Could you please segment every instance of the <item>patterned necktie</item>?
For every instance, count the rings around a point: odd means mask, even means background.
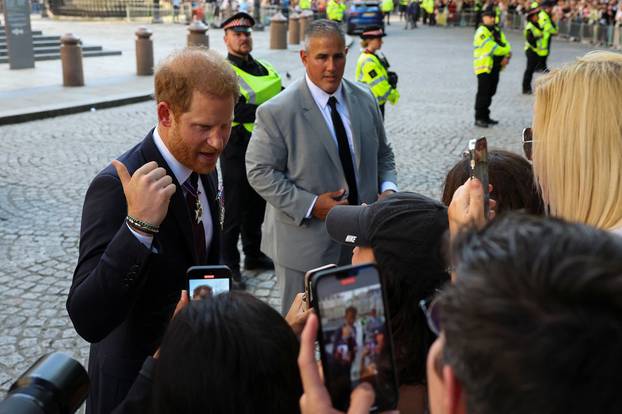
[[[198,260],[198,264],[206,264],[207,260],[207,253],[205,237],[205,230],[202,222],[203,218],[203,211],[199,200],[198,181],[198,174],[194,171],[182,186],[185,192],[185,197],[192,226],[193,244],[195,248],[196,256]]]
[[[339,157],[345,174],[346,181],[349,187],[348,202],[351,205],[358,205],[358,193],[352,158],[345,128],[341,118],[336,108],[337,101],[335,97],[331,96],[327,102],[331,109],[331,116],[333,123],[334,129],[338,144]]]

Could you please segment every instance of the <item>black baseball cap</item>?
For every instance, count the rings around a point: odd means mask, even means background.
[[[337,206],[331,209],[326,219],[326,228],[332,239],[342,244],[353,246],[377,247],[379,243],[398,246],[404,239],[410,240],[419,236],[412,233],[420,230],[422,221],[424,221],[428,231],[435,231],[444,232],[448,227],[447,208],[442,203],[417,193],[407,192],[398,192],[381,201],[365,206]]]
[[[447,207],[442,203],[417,193],[407,192],[398,192],[382,200],[367,206],[337,206],[331,209],[326,219],[326,228],[331,238],[337,242],[351,246],[371,247],[381,272],[389,270],[392,274],[412,275],[408,283],[412,285],[417,284],[422,286],[429,282],[416,277],[417,274],[438,275],[435,280],[448,279],[445,254],[446,250],[448,223]]]

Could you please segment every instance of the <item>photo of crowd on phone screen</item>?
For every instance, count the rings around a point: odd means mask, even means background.
[[[324,341],[324,349],[330,374],[335,381],[331,386],[331,394],[349,396],[349,391],[363,381],[369,382],[375,387],[376,376],[380,365],[380,358],[385,346],[385,318],[380,283],[353,290],[338,293],[322,299],[319,304],[322,319],[321,323]]]

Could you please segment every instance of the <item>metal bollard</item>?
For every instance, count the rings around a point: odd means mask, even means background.
[[[287,19],[279,12],[273,16],[271,20],[270,31],[270,49],[287,49]]]
[[[61,37],[61,46],[60,50],[63,76],[63,86],[84,86],[84,77],[82,59],[82,51],[80,41],[81,40],[69,32]]]
[[[301,13],[300,18],[300,41],[303,43],[306,37],[306,32],[308,27],[310,23],[313,19],[313,12],[309,10],[305,10]]]
[[[187,47],[202,47],[209,48],[209,38],[207,34],[208,27],[200,21],[195,21],[189,25],[188,29],[189,33],[187,37]]]
[[[288,44],[300,44],[300,16],[296,12],[292,12],[289,17]]]
[[[153,75],[154,71],[153,69],[154,65],[153,43],[150,37],[152,36],[152,32],[145,27],[139,27],[135,33],[136,37],[135,46],[136,44],[136,60],[137,76],[148,76]]]

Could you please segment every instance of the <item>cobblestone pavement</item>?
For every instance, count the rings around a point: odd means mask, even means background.
[[[6,390],[12,381],[42,354],[54,350],[66,351],[85,362],[89,345],[77,336],[66,314],[65,301],[76,261],[80,217],[84,193],[90,181],[111,159],[139,141],[156,122],[153,101],[117,108],[44,120],[0,128],[0,390]],[[443,176],[465,147],[467,140],[485,133],[489,137],[490,145],[519,151],[520,130],[529,123],[533,97],[521,96],[521,78],[525,62],[520,34],[514,32],[509,36],[515,51],[515,57],[507,70],[502,73],[498,94],[493,100],[492,115],[501,122],[495,129],[484,130],[473,128],[473,107],[476,81],[471,71],[471,53],[472,29],[421,28],[407,32],[395,21],[389,28],[384,50],[395,71],[400,75],[401,100],[397,106],[388,108],[386,127],[396,153],[401,188],[439,197]],[[257,274],[246,274],[251,291],[274,306],[279,302],[272,273]],[[294,52],[257,51],[257,55],[270,59],[278,69],[289,72],[295,79],[303,73]],[[567,62],[587,51],[582,45],[556,42],[553,47],[552,66]],[[354,45],[347,65],[347,76],[352,79],[358,48]]]

